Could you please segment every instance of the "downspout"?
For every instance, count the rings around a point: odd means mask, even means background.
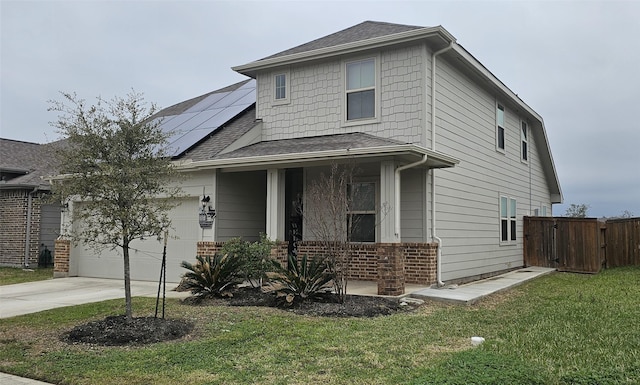
[[[441,276],[442,270],[441,266],[442,262],[442,240],[437,236],[436,227],[436,195],[435,191],[436,184],[435,169],[431,169],[431,193],[432,213],[431,220],[432,240],[438,243],[436,266],[437,284],[438,288],[444,286]],[[454,42],[450,42],[448,46],[433,53],[431,63],[431,148],[434,152],[436,149],[436,77],[436,57],[452,48]]]
[[[400,176],[400,172],[404,170],[418,166],[424,164],[428,159],[428,155],[425,154],[422,159],[416,162],[412,163],[399,167],[395,169],[395,179],[394,177],[395,185],[395,218],[394,222],[395,232],[395,236],[396,240],[400,241],[400,227],[401,217],[400,208],[401,202],[400,195],[401,189]]]
[[[33,194],[39,191],[39,187],[35,187],[32,191],[28,193],[28,197],[26,231],[25,243],[24,264],[24,268],[29,268],[29,260],[30,248],[31,236],[30,232],[31,232],[32,208]]]

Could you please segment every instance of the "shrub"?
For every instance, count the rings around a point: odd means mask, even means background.
[[[242,274],[247,281],[254,287],[262,285],[262,280],[265,276],[268,265],[269,255],[274,242],[269,240],[264,233],[260,233],[260,237],[259,241],[251,242],[244,241],[239,237],[231,239],[224,244],[221,250],[222,253],[236,256],[242,260]]]
[[[299,264],[297,256],[290,254],[288,257],[288,267],[284,268],[277,260],[271,260],[273,271],[267,273],[267,277],[270,279],[268,291],[275,291],[278,298],[283,298],[287,304],[292,304],[297,301],[302,301],[308,298],[314,298],[331,290],[331,282],[334,276],[328,272],[328,264],[326,258],[314,257],[309,260],[305,254]]]
[[[197,262],[194,264],[184,261],[180,265],[190,271],[183,275],[180,287],[191,292],[192,294],[200,296],[229,296],[233,295],[227,290],[243,282],[242,267],[242,259],[237,258],[230,254],[216,254],[213,256],[196,256]]]

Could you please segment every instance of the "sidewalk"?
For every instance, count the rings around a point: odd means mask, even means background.
[[[51,384],[39,381],[21,377],[16,376],[0,372],[0,384],[5,385],[49,385]]]
[[[472,282],[467,284],[459,285],[447,285],[442,288],[428,288],[416,291],[410,294],[411,297],[422,299],[427,299],[453,303],[468,304],[472,304],[489,295],[512,288],[532,279],[548,274],[556,270],[552,268],[534,267],[527,267],[486,279]]]

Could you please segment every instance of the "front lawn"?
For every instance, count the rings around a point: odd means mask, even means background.
[[[45,268],[27,269],[8,267],[0,267],[0,285],[7,285],[28,282],[52,279],[53,277],[53,268]]]
[[[59,335],[74,325],[123,311],[123,300],[109,301],[0,320],[0,371],[66,384],[395,384],[640,384],[640,268],[619,268],[592,275],[557,273],[546,276],[470,307],[430,303],[416,312],[373,318],[327,318],[302,316],[271,308],[210,306],[188,306],[174,300],[168,302],[168,317],[187,317],[196,323],[195,333],[183,340],[140,347],[102,347],[83,345],[68,345],[59,341]],[[153,314],[155,299],[135,298],[134,309],[139,317]],[[470,336],[483,336],[487,341],[478,347],[471,347]]]

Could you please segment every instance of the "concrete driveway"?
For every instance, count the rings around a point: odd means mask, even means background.
[[[78,277],[69,277],[10,285],[0,286],[0,318],[5,318],[57,308],[120,298],[124,299],[124,280],[118,280]],[[132,296],[156,297],[158,290],[158,282],[131,281]],[[174,283],[167,283],[167,289],[166,294],[167,298],[186,298],[190,293],[170,291],[178,284]]]

